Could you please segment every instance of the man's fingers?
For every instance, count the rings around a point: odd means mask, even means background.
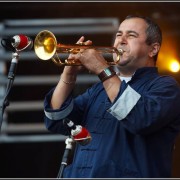
[[[84,41],[85,37],[84,39],[84,36],[81,36],[81,37],[77,42],[76,44],[78,44]]]
[[[92,45],[92,41],[88,40],[85,42],[83,43],[86,45]]]

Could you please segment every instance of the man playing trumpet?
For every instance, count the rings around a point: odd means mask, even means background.
[[[114,43],[114,47],[118,49],[122,49],[123,53],[117,66],[120,73],[116,73],[106,62],[103,56],[94,49],[86,49],[77,54],[71,55],[72,59],[80,61],[83,66],[100,78],[100,82],[94,85],[81,95],[75,98],[71,96],[76,82],[76,78],[81,68],[76,66],[65,66],[64,70],[56,87],[48,93],[45,99],[45,122],[48,129],[53,132],[63,134],[67,134],[66,129],[63,124],[63,118],[70,118],[74,123],[79,124],[87,128],[92,137],[91,142],[85,146],[77,144],[72,164],[68,165],[65,169],[63,177],[66,178],[167,178],[171,177],[172,156],[174,144],[180,128],[180,113],[179,109],[180,99],[180,88],[176,81],[171,77],[159,75],[156,62],[162,39],[161,31],[158,25],[148,18],[137,16],[128,16],[119,26]],[[78,40],[86,45],[92,45],[91,41],[84,42],[84,36]]]

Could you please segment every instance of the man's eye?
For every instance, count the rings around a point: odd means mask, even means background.
[[[136,35],[134,34],[129,34],[130,37],[136,37]]]
[[[119,34],[116,34],[117,37],[122,35],[118,33]]]

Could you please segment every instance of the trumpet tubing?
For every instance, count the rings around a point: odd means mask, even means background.
[[[72,54],[76,54],[80,52],[81,49],[94,49],[100,53],[107,53],[111,54],[115,53],[117,56],[116,60],[114,61],[109,61],[106,63],[110,65],[114,65],[116,64],[120,61],[120,57],[123,53],[123,51],[122,49],[118,49],[114,47],[109,47],[101,46],[103,47],[97,46],[92,46],[76,44],[74,45],[69,45],[58,43],[57,42],[56,38],[53,33],[47,30],[42,30],[44,31],[39,32],[36,37],[34,41],[34,46],[35,54],[42,60],[48,60],[52,59],[55,64],[61,66],[65,65],[64,66],[68,65],[71,66],[76,65],[80,65],[82,64],[78,61],[74,61],[73,59],[66,59],[64,62],[60,59],[59,54],[64,53]]]

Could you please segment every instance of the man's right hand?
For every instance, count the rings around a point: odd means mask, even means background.
[[[75,65],[71,66],[65,66],[63,74],[64,73],[68,75],[78,76],[76,75],[84,69],[85,68],[81,65]],[[83,45],[92,45],[92,41],[88,40],[84,42],[84,38],[85,39],[83,35],[77,42],[76,44],[81,44],[79,43],[83,42]],[[75,58],[77,62],[77,57],[78,57],[80,53],[77,54],[70,54],[68,58],[69,59],[75,60]],[[83,52],[83,49],[82,50]]]

